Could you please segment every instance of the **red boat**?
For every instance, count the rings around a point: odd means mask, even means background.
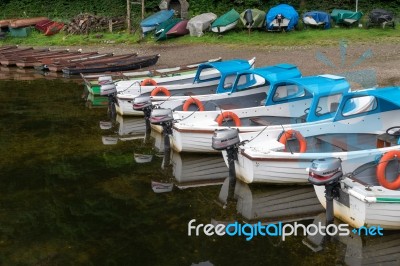
[[[179,22],[166,33],[167,37],[176,37],[185,35],[189,33],[189,30],[185,27],[187,27],[188,20],[183,20]]]

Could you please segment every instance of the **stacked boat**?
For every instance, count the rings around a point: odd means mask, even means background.
[[[30,47],[22,48],[10,46],[5,46],[0,51],[0,62],[2,66],[10,67],[11,66],[17,66],[21,68],[32,68],[47,69],[51,71],[57,72],[61,71],[68,75],[84,73],[102,72],[109,71],[117,71],[132,70],[147,67],[156,64],[160,55],[139,56],[135,53],[114,56],[112,53],[106,54],[100,54],[96,52],[87,52],[63,50],[37,49]]]

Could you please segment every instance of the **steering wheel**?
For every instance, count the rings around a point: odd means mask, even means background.
[[[391,127],[386,130],[386,134],[390,135],[388,136],[392,136],[399,137],[400,135],[400,126],[393,126],[395,127]]]
[[[317,106],[316,111],[317,115],[321,110],[322,112],[322,107],[318,106]],[[306,108],[304,111],[305,114],[309,114],[308,113],[310,109],[311,108]]]

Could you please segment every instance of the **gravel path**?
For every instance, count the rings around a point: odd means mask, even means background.
[[[286,62],[297,65],[304,75],[313,75],[325,73],[333,74],[368,69],[376,73],[376,85],[382,86],[395,85],[400,85],[400,44],[393,43],[385,44],[376,44],[372,42],[370,44],[348,43],[346,53],[344,64],[342,63],[339,41],[337,46],[287,47],[255,47],[219,45],[200,45],[196,44],[190,45],[163,44],[149,45],[144,44],[131,46],[123,45],[111,45],[83,47],[70,47],[72,51],[80,48],[85,51],[113,52],[117,54],[136,52],[140,55],[155,54],[162,54],[155,68],[174,66],[207,59],[221,57],[224,59],[241,58],[249,59],[256,56],[256,67]],[[353,66],[360,57],[370,50],[372,53],[371,57],[367,58],[356,66]],[[325,61],[329,61],[334,67],[325,64],[317,58],[317,54],[319,58],[325,57]],[[365,74],[370,78],[370,74]]]

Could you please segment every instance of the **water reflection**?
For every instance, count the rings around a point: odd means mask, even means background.
[[[123,141],[119,141],[114,145],[103,145],[100,137],[108,135],[118,137],[134,135],[146,136],[142,130],[122,130],[129,122],[112,120],[105,109],[88,109],[81,97],[83,87],[75,83],[55,80],[38,79],[33,81],[0,81],[0,121],[3,125],[0,135],[0,263],[4,265],[188,265],[208,262],[213,265],[341,265],[342,245],[336,241],[321,252],[315,253],[302,243],[303,236],[291,237],[284,241],[271,237],[257,237],[248,242],[243,237],[188,236],[187,229],[189,220],[196,219],[197,223],[208,223],[212,220],[223,221],[294,219],[313,215],[294,210],[306,197],[296,201],[290,199],[304,193],[278,192],[280,188],[258,187],[236,184],[232,199],[226,199],[227,205],[223,209],[218,202],[226,185],[211,185],[228,171],[222,169],[222,162],[215,158],[206,164],[207,158],[201,156],[192,158],[180,153],[180,159],[172,153],[170,163],[161,168],[163,158],[154,155],[150,163],[137,163],[134,157],[135,153],[157,155],[161,145],[156,150],[155,141],[144,141],[147,137]],[[177,184],[170,193],[153,193],[152,181]],[[288,205],[286,215],[274,207]],[[391,250],[383,241],[380,245],[382,252]],[[201,174],[195,167],[208,171],[209,175]],[[395,236],[387,242],[394,243],[399,237]],[[101,125],[106,129],[100,127],[100,121],[112,122]]]
[[[183,188],[216,185],[221,185],[227,174],[227,168],[221,155],[188,154],[182,154],[171,150],[171,161],[173,173],[177,187],[183,189]]]
[[[287,222],[307,220],[311,220],[324,209],[319,202],[312,187],[308,186],[292,186],[288,187],[247,184],[237,180],[233,189],[233,194],[232,201],[235,201],[237,213],[240,213],[246,222],[251,223],[257,221],[273,223],[280,222]],[[226,178],[219,194],[219,200],[224,204],[229,203],[229,194],[232,193],[229,178]]]
[[[348,236],[332,236],[317,234],[313,236],[309,236],[303,240],[303,243],[313,251],[323,254],[334,247],[335,247],[336,252],[335,256],[337,261],[339,261],[345,265],[400,265],[400,232],[396,231],[386,231],[383,236],[362,236],[352,233]],[[313,224],[317,225],[320,223],[326,226],[326,217],[325,213],[321,213],[313,219]],[[335,224],[338,225],[339,221],[335,220]]]

